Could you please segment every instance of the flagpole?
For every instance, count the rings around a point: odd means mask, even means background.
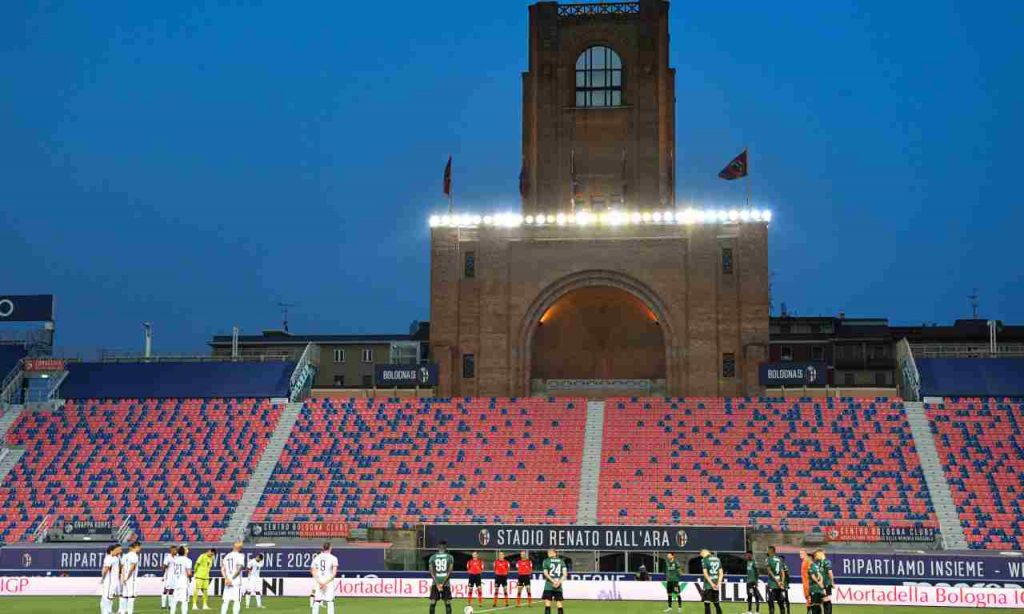
[[[747,197],[746,202],[747,208],[749,211],[751,204],[751,194],[752,190],[751,181],[751,175],[749,171],[750,155],[749,151],[749,147],[745,147],[746,156],[747,162],[746,175],[746,179]]]

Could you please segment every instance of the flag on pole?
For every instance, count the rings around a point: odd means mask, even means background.
[[[452,178],[452,156],[450,155],[446,164],[443,177],[443,194],[447,197],[451,198]]]
[[[722,179],[730,181],[748,176],[748,153],[746,149],[736,157],[717,175]]]

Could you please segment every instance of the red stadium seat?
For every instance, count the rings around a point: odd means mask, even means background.
[[[404,401],[312,399],[306,403],[253,518],[257,521],[332,520],[363,527],[402,527],[424,522],[512,522],[575,523],[579,489],[578,478],[586,417],[585,404],[577,400],[506,399],[467,399]]]
[[[133,516],[142,540],[219,540],[279,418],[282,407],[265,400],[183,400],[68,401],[64,408],[52,413],[24,413],[6,435],[9,446],[25,446],[25,454],[0,486],[0,541],[16,541],[28,538],[46,515],[50,515],[55,525],[81,520],[106,521],[119,525],[128,515]]]
[[[939,405],[926,405],[940,458],[969,544],[974,548],[1017,550],[1024,548],[1024,457],[1024,403],[1018,399],[950,399]]]

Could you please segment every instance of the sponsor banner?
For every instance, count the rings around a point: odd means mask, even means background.
[[[1024,608],[1024,590],[997,588],[839,585],[834,591],[833,602],[839,605]],[[665,598],[665,590],[661,582],[617,581],[568,581],[563,585],[566,600],[625,600],[662,602]],[[429,578],[388,578],[367,576],[358,578],[342,578],[336,581],[335,591],[339,598],[427,598],[431,583]],[[97,578],[26,577],[0,577],[0,596],[79,596],[96,598],[100,586]],[[268,599],[278,596],[308,597],[312,584],[309,578],[269,578],[264,581],[264,592]],[[154,577],[139,578],[137,587],[140,596],[154,597],[162,591],[162,579]],[[685,582],[680,593],[685,602],[700,601],[700,594],[695,583]],[[454,599],[465,599],[468,594],[467,580],[452,580],[452,591]],[[803,604],[804,598],[799,586],[790,587],[790,602]],[[724,587],[730,601],[741,585],[737,582]],[[532,593],[541,594],[544,581],[535,579],[531,583]],[[220,581],[214,581],[214,594],[219,594],[222,588]],[[490,594],[494,586],[484,586],[485,594]]]
[[[65,524],[62,531],[65,535],[86,536],[104,536],[111,537],[114,531],[113,525],[109,522],[85,521],[80,521],[76,522],[70,522]]]
[[[249,524],[249,534],[255,538],[289,537],[294,538],[347,538],[349,534],[349,529],[347,524],[343,522],[255,522]]]
[[[862,584],[920,584],[977,586],[1024,587],[1024,557],[1003,556],[995,554],[973,554],[953,555],[943,554],[925,555],[903,554],[858,554],[829,552],[828,556],[832,563],[836,580]],[[800,570],[800,561],[796,554],[786,553],[784,557],[792,570]]]
[[[23,362],[23,371],[30,372],[59,372],[65,370],[65,361],[62,359],[46,358],[26,358]]]
[[[105,545],[82,546],[76,545],[64,547],[0,547],[0,573],[7,575],[39,575],[63,573],[80,576],[97,574],[102,564]],[[265,548],[247,548],[245,552],[249,558],[260,552],[264,555],[264,574],[293,575],[308,577],[313,558],[318,552],[319,548],[269,547]],[[339,572],[385,568],[385,548],[348,548],[336,546],[332,552],[339,560]],[[162,558],[167,549],[154,547],[148,548],[144,546],[139,558],[141,574],[162,574]],[[219,556],[230,550],[230,546],[225,544],[190,545],[190,557],[194,559],[208,547],[217,548],[218,556],[214,569],[219,571]]]
[[[375,365],[375,387],[412,386],[429,387],[437,385],[438,379],[438,368],[435,363],[419,365]]]
[[[824,531],[830,541],[857,542],[921,543],[932,543],[938,538],[938,530],[932,527],[870,526],[866,527],[845,525],[845,526],[828,527]]]
[[[805,363],[782,362],[778,363],[761,363],[759,370],[760,385],[770,387],[820,387],[828,385],[827,366],[823,363]]]
[[[54,299],[53,295],[0,295],[0,322],[37,322],[53,320],[53,309]]]
[[[425,530],[425,548],[435,548],[440,541],[446,541],[450,548],[461,549],[485,548],[490,549],[545,550],[552,548],[559,550],[582,550],[666,552],[706,548],[719,552],[745,552],[745,529],[740,527],[638,526],[618,526],[610,525],[588,526],[526,525],[426,525]]]

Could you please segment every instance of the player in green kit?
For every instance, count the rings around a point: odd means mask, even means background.
[[[210,609],[208,605],[208,597],[210,581],[210,573],[214,564],[216,552],[212,547],[198,557],[196,561],[194,569],[195,591],[192,596],[192,610],[197,609],[197,600],[201,594],[203,609],[205,610]]]
[[[815,560],[819,562],[819,566],[825,593],[823,599],[823,608],[824,614],[832,614],[832,601],[831,601],[834,585],[834,576],[831,562],[827,559],[823,550],[819,549],[815,552]]]
[[[767,551],[766,565],[768,578],[767,584],[768,590],[767,601],[770,614],[774,614],[775,610],[775,604],[779,603],[780,614],[785,614],[786,611],[782,595],[784,584],[783,560],[776,553],[775,546],[770,546]]]
[[[783,601],[780,606],[785,614],[790,614],[791,608],[789,597],[789,591],[791,580],[791,574],[789,566],[784,558],[780,557],[782,564],[783,575],[782,578],[783,581],[781,595]]]
[[[563,614],[564,608],[563,583],[567,576],[567,567],[565,562],[554,549],[549,549],[547,558],[543,561],[542,568],[545,583],[542,597],[545,605],[545,614],[551,614],[551,603],[555,602],[558,614]]]
[[[759,589],[759,572],[752,551],[746,552],[746,593],[748,610],[748,614],[754,611],[759,612],[760,604],[763,600],[762,596]],[[751,610],[752,605],[755,609]]]
[[[823,614],[823,606],[825,595],[825,582],[823,578],[822,567],[821,561],[817,557],[819,551],[815,553],[815,559],[811,564],[809,568],[810,588],[810,601],[809,612],[817,614]]]
[[[436,602],[442,599],[445,603],[445,614],[452,614],[451,602],[452,598],[450,581],[454,566],[454,557],[447,552],[447,542],[441,541],[438,545],[438,551],[429,558],[428,567],[432,581],[429,600],[429,614],[435,614]]]
[[[667,613],[672,611],[673,596],[677,598],[679,612],[682,613],[682,603],[680,586],[681,574],[680,565],[673,553],[668,553],[665,566],[668,607],[663,611]]]
[[[702,600],[704,604],[705,614],[710,614],[711,610],[712,603],[717,614],[722,614],[722,610],[720,604],[720,592],[724,574],[720,559],[708,550],[704,549],[700,551],[703,582],[703,593]]]

